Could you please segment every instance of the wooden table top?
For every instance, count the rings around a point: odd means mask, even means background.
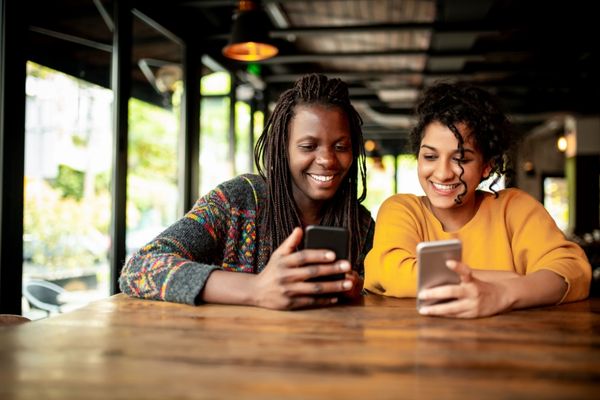
[[[164,399],[168,398],[337,399],[361,398],[368,399],[430,398],[437,399],[531,399],[600,398],[600,298],[559,306],[520,311],[478,320],[460,320],[420,316],[415,310],[415,300],[368,296],[358,304],[289,312],[235,306],[203,305],[198,307],[134,299],[119,294],[67,314],[16,326],[0,328],[0,399]]]

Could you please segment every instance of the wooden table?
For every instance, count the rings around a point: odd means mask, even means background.
[[[419,316],[415,310],[415,301],[369,296],[360,304],[291,312],[280,312],[248,307],[207,305],[197,307],[133,299],[119,294],[70,313],[14,327],[0,328],[0,399],[164,399],[168,398],[343,399],[397,399],[401,398],[446,399],[552,399],[600,398],[600,298],[554,307],[526,310],[478,320],[459,320]]]

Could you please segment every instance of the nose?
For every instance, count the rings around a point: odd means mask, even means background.
[[[333,149],[323,148],[318,153],[316,159],[316,163],[320,166],[324,168],[330,168],[334,166],[337,162],[336,154]]]
[[[435,179],[441,182],[445,181],[450,180],[454,177],[455,173],[453,169],[453,165],[448,161],[442,161],[437,163],[434,173]]]

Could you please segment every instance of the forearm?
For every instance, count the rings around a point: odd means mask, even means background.
[[[406,265],[401,265],[397,266],[393,265],[389,266],[384,264],[380,266],[374,265],[371,269],[367,268],[365,271],[364,288],[371,293],[382,294],[389,296],[404,298],[416,296],[416,287],[417,275],[414,263],[409,263]]]
[[[497,282],[503,280],[520,277],[520,275],[513,271],[484,270],[478,269],[473,269],[473,276],[478,279],[483,281],[492,282]]]
[[[257,276],[253,274],[223,271],[221,270],[214,270],[209,276],[202,290],[199,295],[201,301],[208,303],[232,304],[243,305],[255,305],[254,296],[254,292],[252,282]]]
[[[217,266],[196,263],[186,259],[169,254],[165,255],[150,254],[145,257],[138,255],[134,256],[127,264],[123,270],[119,279],[121,291],[131,296],[142,298],[189,304],[194,304],[196,295],[204,285],[212,270],[218,268]]]
[[[562,299],[567,289],[567,284],[563,277],[549,270],[542,269],[531,274],[510,279],[506,279],[498,282],[504,287],[511,309],[518,309],[539,306],[556,304]]]

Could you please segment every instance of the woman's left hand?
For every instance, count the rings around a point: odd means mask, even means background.
[[[459,318],[473,318],[491,316],[511,309],[511,303],[507,295],[507,289],[502,281],[488,282],[475,278],[472,269],[464,263],[456,261],[447,261],[446,266],[460,276],[461,283],[457,285],[446,285],[423,290],[418,295],[419,299],[426,300],[434,300],[455,299],[450,302],[423,307],[418,311],[424,315],[441,316]]]

